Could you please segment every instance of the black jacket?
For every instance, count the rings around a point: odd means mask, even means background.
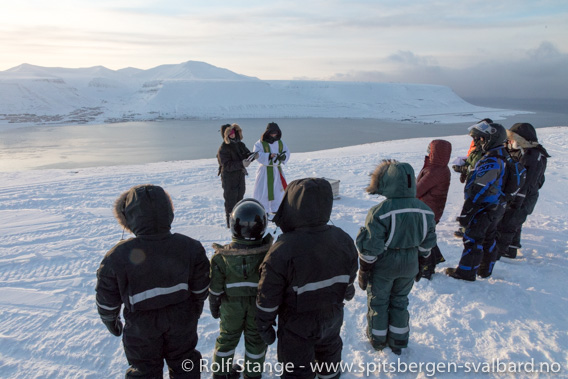
[[[118,243],[105,255],[97,272],[96,299],[98,311],[103,320],[119,315],[120,307],[124,305],[124,315],[126,319],[132,312],[158,310],[175,304],[188,303],[200,314],[204,301],[208,295],[209,279],[209,263],[204,249],[200,242],[184,235],[170,232],[170,227],[174,217],[172,204],[168,195],[160,186],[142,185],[131,189],[120,196],[115,203],[115,215],[122,226],[137,236]]]
[[[250,151],[242,141],[242,129],[236,124],[222,126],[221,132],[223,137],[223,142],[218,150],[217,157],[219,165],[219,175],[225,174],[241,176],[245,176],[246,170],[242,162],[242,161],[248,157],[251,153]],[[236,135],[234,139],[229,138],[230,131],[234,129]]]
[[[278,313],[281,317],[287,313],[304,313],[308,319],[313,312],[326,312],[331,306],[342,306],[348,287],[352,286],[358,269],[357,252],[352,238],[338,227],[327,225],[331,214],[333,198],[331,186],[326,180],[318,178],[308,178],[294,181],[290,183],[273,221],[282,229],[283,233],[269,251],[261,267],[261,278],[259,283],[257,301],[257,325],[270,326]]]

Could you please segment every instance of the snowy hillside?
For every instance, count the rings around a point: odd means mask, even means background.
[[[127,366],[120,340],[109,334],[97,315],[94,295],[95,273],[104,254],[121,238],[122,230],[113,218],[111,208],[117,195],[134,185],[149,183],[163,186],[171,194],[175,207],[173,231],[186,234],[200,240],[211,257],[213,242],[228,242],[230,237],[224,223],[222,191],[214,158],[133,166],[104,167],[75,170],[46,170],[0,173],[0,378],[121,378]],[[522,254],[515,260],[503,259],[497,263],[493,276],[473,283],[455,280],[441,273],[442,269],[457,265],[462,249],[462,242],[452,236],[456,226],[454,220],[463,202],[463,186],[453,173],[446,211],[438,227],[438,244],[448,261],[440,266],[432,281],[422,280],[414,288],[410,297],[410,345],[399,358],[389,350],[375,352],[365,338],[366,295],[359,288],[355,297],[345,308],[343,363],[347,366],[343,378],[379,377],[462,377],[485,371],[487,378],[505,377],[518,378],[537,377],[533,372],[548,370],[539,377],[566,377],[568,368],[568,348],[566,278],[568,270],[568,228],[566,196],[561,189],[568,187],[568,127],[538,128],[539,139],[551,155],[544,185],[534,214],[530,216],[524,227]],[[384,142],[309,153],[293,154],[285,170],[288,181],[309,176],[340,179],[340,199],[335,202],[331,221],[354,237],[363,224],[368,210],[381,199],[364,193],[370,173],[382,158],[393,158],[411,163],[417,175],[430,139],[407,139],[401,151],[401,141]],[[212,318],[207,304],[199,324],[199,349],[205,359],[211,360],[219,322]],[[465,135],[448,137],[453,146],[453,156],[465,155],[471,139]],[[268,83],[252,80],[242,80],[248,85],[266,86],[269,92],[282,86],[292,92],[294,83]],[[251,196],[256,166],[253,162],[247,181],[247,196]],[[333,84],[325,89],[327,99],[343,99]],[[268,350],[267,363],[276,364],[276,344]],[[306,97],[317,84],[313,83],[296,89]],[[236,358],[242,358],[244,349],[241,342]],[[278,372],[268,372],[265,377],[274,378]],[[406,91],[400,85],[389,90]],[[380,87],[369,86],[369,94]],[[420,86],[408,92],[428,89]],[[436,87],[442,93],[449,90]]]
[[[298,81],[265,81],[239,74],[201,62],[190,61],[175,65],[164,65],[146,70],[129,68],[113,71],[100,66],[76,69],[41,67],[25,64],[0,72],[0,124],[67,124],[112,122],[133,120],[243,118],[306,118],[310,117],[343,118],[369,118],[399,120],[428,123],[445,122],[472,122],[480,118],[474,114],[485,114],[497,119],[501,116],[523,113],[475,106],[464,101],[448,87],[431,85],[380,83]]]

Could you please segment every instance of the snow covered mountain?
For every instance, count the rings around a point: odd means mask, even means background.
[[[399,120],[429,123],[456,121],[448,115],[453,115],[463,122],[475,120],[472,115],[476,113],[486,114],[497,112],[501,115],[519,113],[480,107],[467,103],[447,87],[430,85],[379,83],[310,81],[266,81],[242,75],[203,62],[189,61],[181,64],[163,65],[147,70],[128,68],[114,71],[101,66],[74,69],[41,67],[25,64],[0,72],[0,124],[71,124],[113,122],[134,120],[244,118],[306,118],[315,117],[338,118],[369,118]]]

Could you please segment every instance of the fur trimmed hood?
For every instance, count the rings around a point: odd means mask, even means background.
[[[522,147],[524,149],[537,147],[539,145],[535,128],[529,123],[516,123],[507,131],[507,135],[508,139],[512,141],[516,141],[518,146]]]
[[[381,195],[387,198],[399,198],[416,197],[416,189],[415,174],[413,168],[407,163],[399,162],[393,159],[386,159],[379,164],[371,175],[371,180],[370,184],[366,189],[367,193]]]
[[[160,187],[148,184],[133,187],[120,195],[114,204],[113,213],[119,224],[128,231],[136,235],[150,235],[157,234],[169,231],[174,218],[174,209],[172,201],[168,193]]]
[[[231,142],[229,135],[233,129],[234,131],[235,129],[235,133],[238,140],[241,141],[243,140],[243,135],[241,127],[238,124],[235,123],[231,124],[226,124],[221,127],[221,134],[223,138],[224,143],[226,144],[230,144]]]

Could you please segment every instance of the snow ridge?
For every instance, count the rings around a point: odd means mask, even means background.
[[[445,86],[411,84],[314,81],[266,81],[243,75],[202,62],[190,61],[182,63],[158,66],[147,70],[128,68],[114,71],[101,66],[86,68],[48,68],[25,64],[0,72],[0,124],[73,124],[174,119],[259,118],[370,118],[432,123],[457,121],[448,116],[453,115],[463,122],[473,121],[475,113],[506,115],[520,113],[475,106],[466,102]]]

